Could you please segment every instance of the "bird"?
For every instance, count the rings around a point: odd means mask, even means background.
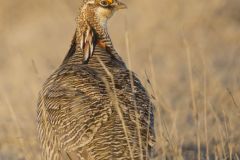
[[[148,93],[135,73],[129,69],[115,49],[108,33],[107,22],[114,14],[118,10],[127,8],[126,4],[118,0],[83,0],[81,4],[78,16],[76,20],[76,27],[70,48],[63,61],[53,74],[47,79],[39,93],[37,107],[37,128],[42,154],[42,159],[49,160],[147,160],[151,158],[154,148],[155,141],[154,116],[154,105]]]

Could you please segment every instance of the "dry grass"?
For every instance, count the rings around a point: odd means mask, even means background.
[[[197,160],[204,159],[209,160],[240,159],[240,56],[239,52],[240,48],[240,18],[239,14],[240,4],[239,0],[206,0],[196,1],[186,0],[180,1],[176,0],[132,1],[125,0],[129,9],[117,14],[112,18],[109,28],[115,47],[126,61],[131,59],[131,67],[139,76],[155,98],[156,107],[157,143],[156,147],[160,154],[156,159],[178,159]],[[25,159],[40,159],[38,144],[36,136],[35,111],[37,94],[43,82],[57,67],[61,62],[70,45],[75,26],[74,18],[77,12],[78,0],[68,1],[64,0],[52,1],[43,0],[7,1],[0,0],[0,34],[0,71],[1,75],[0,85],[0,159],[8,160]],[[128,42],[126,47],[126,29],[128,33]]]

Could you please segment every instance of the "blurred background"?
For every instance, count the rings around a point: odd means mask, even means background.
[[[109,29],[115,48],[127,63],[131,62],[131,67],[137,74],[155,98],[156,108],[157,142],[156,149],[160,153],[156,159],[185,159],[189,160],[202,159],[227,159],[240,159],[240,34],[240,0],[194,0],[150,0],[125,0],[124,2],[128,5],[128,9],[115,14],[109,23]],[[36,132],[36,103],[39,89],[46,79],[61,63],[69,48],[72,37],[75,30],[75,18],[78,12],[79,0],[14,0],[8,1],[0,0],[0,116],[0,160],[40,160],[40,152]],[[126,40],[129,39],[130,56],[127,55]],[[146,82],[149,77],[152,87]]]

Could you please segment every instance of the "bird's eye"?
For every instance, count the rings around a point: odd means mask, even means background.
[[[107,7],[109,4],[107,1],[103,0],[101,2],[100,0],[100,5],[103,7]]]

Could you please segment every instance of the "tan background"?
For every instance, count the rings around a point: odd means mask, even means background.
[[[167,154],[170,153],[177,157],[179,152],[184,151],[180,154],[191,159],[196,159],[197,142],[196,137],[198,136],[201,142],[201,151],[203,155],[206,148],[206,137],[208,137],[209,150],[213,160],[215,155],[222,158],[231,156],[237,158],[237,153],[240,149],[240,40],[240,1],[236,0],[170,0],[125,0],[129,10],[118,12],[111,20],[109,26],[110,34],[117,50],[127,63],[126,32],[129,36],[131,61],[133,69],[145,83],[146,79],[144,71],[148,73],[158,97],[156,103],[161,112],[162,116],[157,116],[156,120],[160,131],[158,135],[158,150]],[[75,28],[75,19],[78,9],[78,0],[12,0],[8,1],[0,0],[0,159],[6,160],[19,159],[39,159],[39,150],[36,135],[35,111],[37,94],[43,82],[60,64],[69,47]],[[194,112],[198,114],[200,127],[196,128]],[[204,107],[208,109],[204,119]],[[168,130],[162,125],[163,120],[165,122]],[[174,144],[173,150],[168,144]],[[204,128],[208,130],[206,135]]]

